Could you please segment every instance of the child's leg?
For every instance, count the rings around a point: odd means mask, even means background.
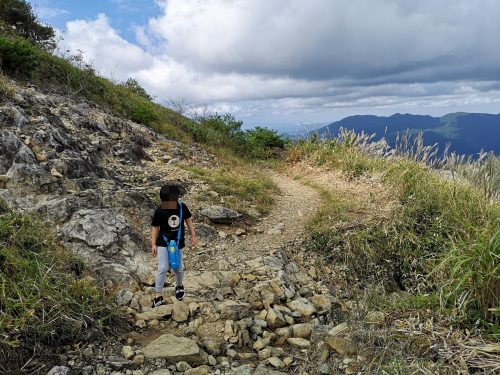
[[[184,274],[183,267],[183,250],[181,249],[179,249],[180,257],[180,267],[176,270],[174,270],[176,282],[176,286],[184,285],[183,284],[183,278]]]
[[[167,247],[157,247],[158,266],[158,270],[156,275],[155,284],[155,291],[157,297],[161,295],[163,291],[163,288],[167,272],[169,271],[168,252]]]

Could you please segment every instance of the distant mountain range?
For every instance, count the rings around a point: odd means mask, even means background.
[[[460,154],[476,154],[482,149],[486,151],[494,151],[497,156],[500,152],[500,114],[466,113],[453,113],[440,117],[435,117],[424,115],[401,114],[397,113],[389,117],[383,117],[371,115],[362,115],[350,116],[313,131],[322,137],[332,137],[338,134],[339,128],[352,129],[358,132],[364,131],[369,134],[376,133],[375,140],[385,137],[391,146],[394,146],[397,134],[409,129],[411,133],[423,132],[425,145],[431,145],[437,143],[440,151],[444,150],[446,144],[450,144],[450,152],[454,151]]]

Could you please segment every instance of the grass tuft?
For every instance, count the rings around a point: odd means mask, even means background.
[[[101,329],[118,316],[110,299],[105,295],[104,290],[89,277],[78,278],[71,271],[71,265],[75,260],[68,252],[58,245],[46,224],[10,211],[4,203],[0,201],[0,355],[4,367],[16,368],[34,354],[42,355],[51,353],[55,347],[78,341],[90,327]]]

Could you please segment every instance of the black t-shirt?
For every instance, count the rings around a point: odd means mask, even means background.
[[[164,236],[168,238],[168,242],[172,240],[177,241],[179,226],[181,229],[181,234],[179,246],[180,249],[184,248],[185,244],[185,229],[184,222],[192,216],[187,206],[182,202],[182,218],[183,224],[179,223],[180,215],[179,204],[176,209],[166,209],[158,208],[155,210],[151,225],[156,227],[160,227],[160,231],[156,243],[157,246],[167,247],[168,243],[165,241]]]

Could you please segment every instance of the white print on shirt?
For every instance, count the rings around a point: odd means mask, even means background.
[[[175,215],[173,215],[169,217],[168,221],[168,225],[172,228],[177,228],[179,226],[180,222],[180,220],[179,216]]]

